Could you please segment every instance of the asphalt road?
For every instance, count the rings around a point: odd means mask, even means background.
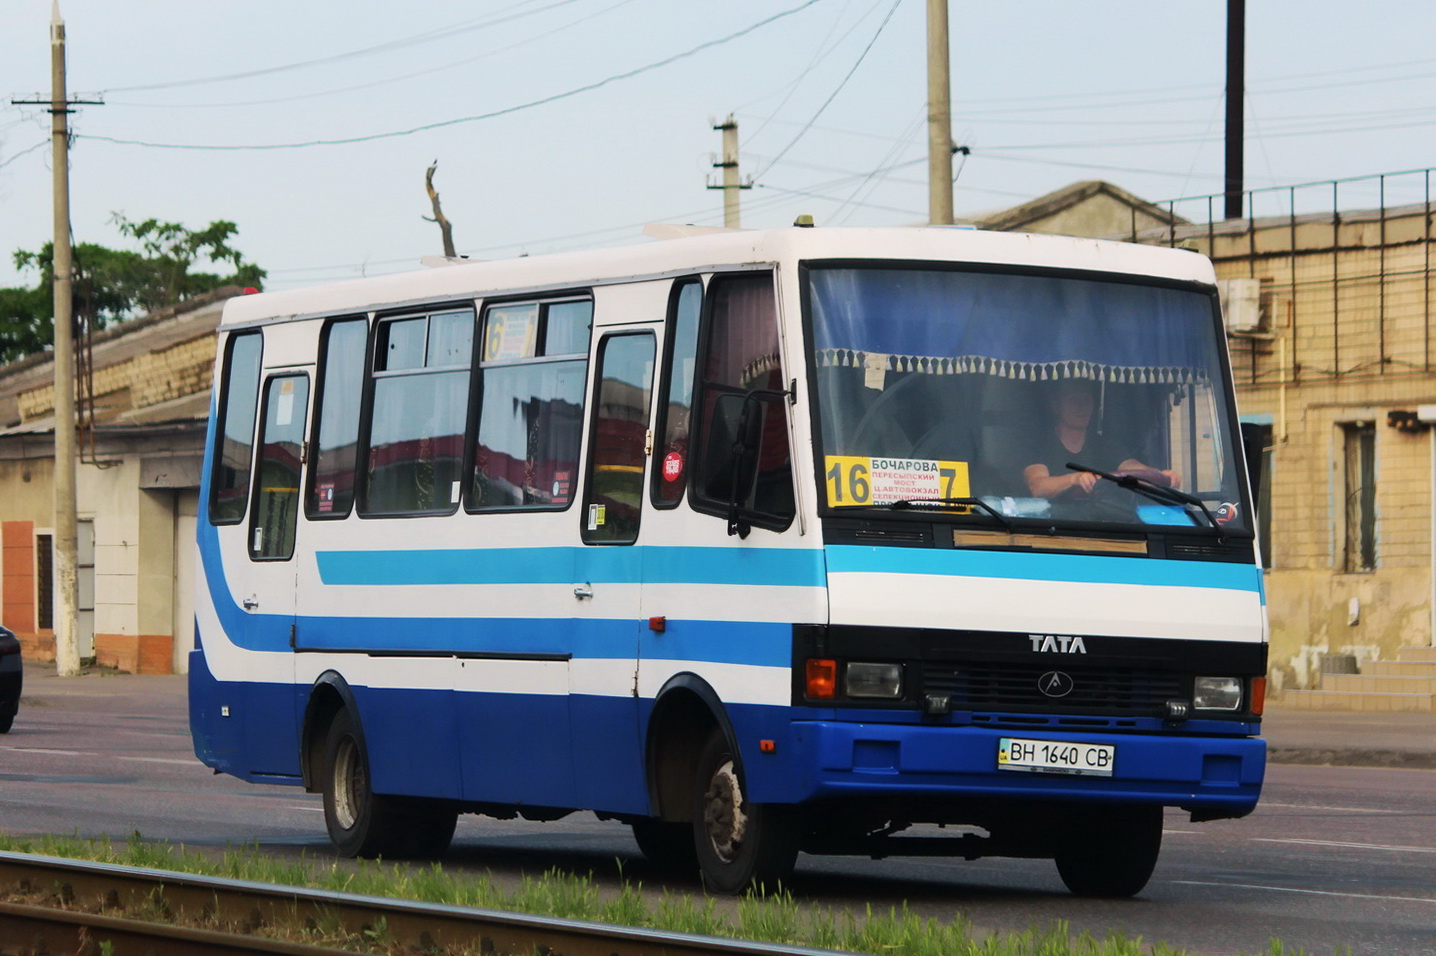
[[[1261,808],[1247,819],[1195,825],[1169,812],[1162,859],[1151,883],[1135,901],[1089,901],[1067,895],[1050,861],[801,858],[792,888],[800,900],[824,906],[885,908],[904,904],[925,915],[946,918],[960,911],[984,930],[1022,930],[1060,919],[1100,937],[1110,929],[1203,954],[1266,953],[1271,936],[1318,956],[1349,945],[1351,954],[1436,954],[1436,770],[1272,765]],[[209,772],[192,757],[181,678],[87,676],[67,682],[27,673],[27,694],[13,732],[0,738],[0,829],[12,835],[59,833],[127,839],[132,833],[204,847],[256,842],[269,853],[327,855],[320,800],[297,789],[251,785]],[[464,817],[446,865],[470,867],[506,880],[560,866],[613,882],[620,864],[625,876],[661,893],[664,877],[646,865],[623,827],[578,814],[554,825]],[[696,882],[673,887],[698,892]]]

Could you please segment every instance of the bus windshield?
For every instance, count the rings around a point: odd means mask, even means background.
[[[969,514],[987,521],[1041,519],[1049,525],[1068,522],[1250,531],[1241,495],[1236,448],[1212,298],[1197,290],[1084,277],[928,268],[812,266],[806,273],[828,508],[919,507],[960,520]]]

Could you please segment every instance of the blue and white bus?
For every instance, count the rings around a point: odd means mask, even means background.
[[[1198,254],[1126,244],[950,229],[790,229],[685,236],[622,249],[433,267],[424,272],[230,300],[221,325],[200,529],[196,643],[189,674],[194,749],[204,764],[247,780],[322,791],[328,832],[342,855],[432,857],[446,850],[461,812],[549,821],[581,809],[630,826],[644,854],[727,893],[789,874],[798,853],[1050,857],[1073,892],[1120,897],[1142,890],[1158,858],[1165,807],[1200,821],[1244,816],[1256,805],[1264,772],[1265,601],[1213,268]],[[913,835],[913,826],[938,823],[959,837]]]

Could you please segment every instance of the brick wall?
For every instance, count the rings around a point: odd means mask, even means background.
[[[211,332],[194,339],[157,351],[137,356],[133,359],[97,370],[94,376],[94,393],[99,397],[128,391],[127,407],[142,408],[210,389],[217,337]],[[53,411],[53,385],[47,385],[22,393],[18,398],[22,418],[28,420],[47,415]]]

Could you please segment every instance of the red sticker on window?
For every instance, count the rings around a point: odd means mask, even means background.
[[[666,481],[676,481],[682,476],[684,467],[683,457],[678,451],[668,452],[663,461],[663,476]]]

